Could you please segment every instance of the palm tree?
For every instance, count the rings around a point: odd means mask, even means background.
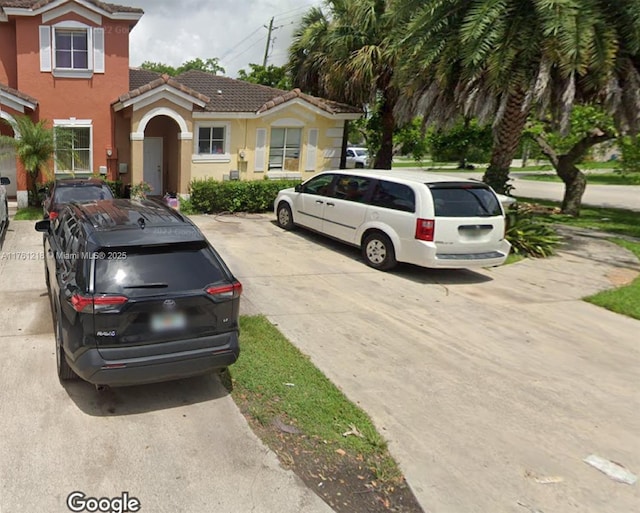
[[[640,0],[579,0],[395,0],[392,9],[402,28],[395,34],[393,47],[401,54],[397,61],[403,63],[398,72],[403,93],[399,112],[407,116],[424,112],[428,119],[443,122],[457,113],[477,116],[483,120],[494,120],[494,142],[490,165],[483,179],[500,192],[508,192],[509,168],[530,112],[550,113],[559,130],[568,129],[571,110],[575,102],[597,101],[607,106],[622,131],[638,131],[640,121]]]
[[[65,130],[56,130],[50,127],[50,123],[46,119],[35,122],[27,116],[17,116],[14,121],[2,120],[11,127],[15,134],[20,134],[18,138],[0,135],[0,146],[4,145],[13,147],[18,158],[28,173],[30,178],[31,197],[29,201],[33,204],[38,204],[38,179],[47,174],[52,160],[59,160],[56,154],[56,149],[67,157],[73,153],[73,135],[71,131]]]
[[[393,19],[387,15],[388,0],[337,0],[328,3],[328,15],[318,8],[312,8],[304,17],[301,24],[294,34],[294,39],[289,51],[289,69],[293,77],[294,85],[312,94],[365,107],[375,105],[380,119],[380,146],[375,156],[374,168],[390,169],[393,155],[393,132],[396,126],[394,112],[399,93],[393,78],[396,57],[388,48],[388,37]]]

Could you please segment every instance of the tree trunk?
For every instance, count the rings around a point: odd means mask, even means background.
[[[561,155],[558,160],[558,166],[556,170],[558,175],[563,181],[565,185],[565,190],[561,207],[562,213],[576,217],[580,216],[580,210],[582,198],[586,189],[587,182],[586,177],[576,166],[574,162],[566,155]]]
[[[381,123],[381,138],[380,147],[376,155],[373,168],[378,169],[391,169],[393,158],[393,135],[395,128],[395,121],[394,110],[397,99],[396,92],[389,87],[384,91],[380,109]]]
[[[483,177],[483,181],[492,187],[499,193],[507,194],[512,187],[508,185],[509,177],[509,169],[519,144],[528,115],[528,110],[523,111],[525,92],[520,90],[509,94],[504,114],[496,127],[490,164]]]

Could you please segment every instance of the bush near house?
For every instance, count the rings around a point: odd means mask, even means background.
[[[269,180],[247,181],[220,181],[210,178],[201,180],[193,180],[190,185],[190,199],[192,207],[195,211],[205,213],[234,212],[249,212],[254,213],[272,210],[274,201],[279,191],[283,189],[293,187],[298,184],[300,180]]]

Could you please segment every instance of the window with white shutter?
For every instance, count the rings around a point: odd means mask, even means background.
[[[255,163],[255,172],[261,172],[265,171],[266,157],[266,129],[260,128],[256,130]]]

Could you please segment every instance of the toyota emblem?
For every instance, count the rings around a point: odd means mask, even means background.
[[[171,299],[168,299],[163,302],[163,308],[166,310],[174,310],[176,306],[176,302],[175,301]]]

